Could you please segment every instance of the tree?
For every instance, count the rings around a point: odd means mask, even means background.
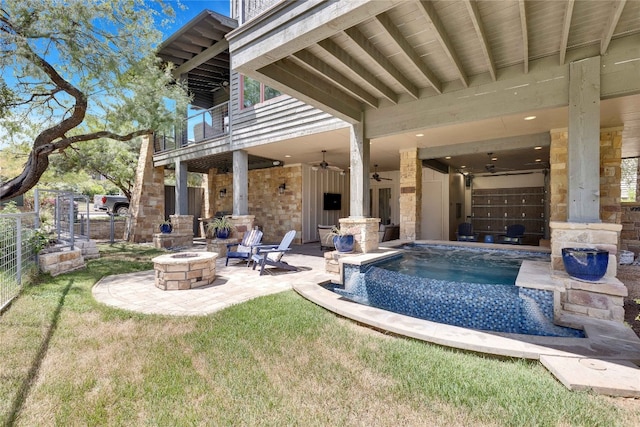
[[[166,130],[180,119],[174,111],[184,111],[188,102],[187,91],[172,79],[170,67],[162,65],[154,50],[161,39],[155,20],[162,13],[172,17],[172,10],[159,3],[158,8],[151,8],[149,0],[67,0],[62,3],[52,0],[0,0],[0,118],[0,136],[9,135],[12,129],[25,120],[37,126],[37,134],[31,143],[31,149],[21,174],[0,183],[0,200],[11,198],[24,193],[35,186],[49,164],[49,156],[84,141],[129,141],[138,136]],[[169,109],[165,99],[175,100],[175,109]]]
[[[141,143],[140,138],[135,138],[131,141],[124,142],[118,141],[112,141],[108,143],[102,139],[84,142],[73,146],[60,155],[52,158],[52,165],[59,173],[74,172],[84,172],[102,176],[120,190],[130,200],[135,182],[135,175]],[[106,163],[105,159],[110,159]]]

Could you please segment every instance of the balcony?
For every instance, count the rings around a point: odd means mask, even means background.
[[[154,136],[154,152],[157,154],[175,150],[206,142],[220,141],[226,143],[230,128],[229,117],[229,102],[225,102],[207,110],[203,110],[187,118],[180,126],[175,126],[173,133],[156,133]]]

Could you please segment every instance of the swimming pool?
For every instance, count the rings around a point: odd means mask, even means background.
[[[334,291],[347,298],[363,304],[427,320],[475,329],[498,332],[567,337],[584,337],[583,331],[553,325],[553,292],[545,290],[515,287],[518,270],[523,260],[549,260],[549,254],[511,250],[493,250],[451,246],[407,245],[394,258],[363,265],[344,264],[344,288],[335,287]]]

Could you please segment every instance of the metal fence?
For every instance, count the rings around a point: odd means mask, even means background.
[[[19,294],[21,289],[37,273],[36,238],[36,213],[7,214],[0,214],[0,312]]]

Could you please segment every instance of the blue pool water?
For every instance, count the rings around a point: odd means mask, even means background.
[[[521,262],[526,259],[549,260],[549,254],[517,251],[472,249],[442,246],[408,245],[403,248],[402,254],[389,260],[361,266],[345,264],[344,279],[344,289],[334,288],[335,292],[354,301],[390,311],[432,321],[481,330],[536,335],[570,337],[584,337],[582,331],[557,326],[553,324],[553,294],[549,291],[516,287],[515,282]]]

